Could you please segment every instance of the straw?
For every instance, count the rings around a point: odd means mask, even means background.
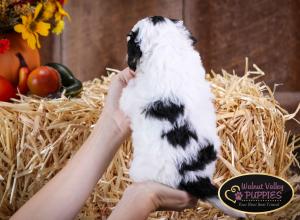
[[[12,103],[0,102],[0,219],[7,219],[57,173],[76,152],[89,135],[102,110],[106,93],[113,75],[119,71],[112,69],[108,69],[108,76],[86,82],[80,97],[69,99],[65,97],[57,99],[43,99],[36,97],[21,96],[20,100],[16,100]],[[296,147],[297,138],[292,138],[292,142],[288,143],[289,135],[285,130],[285,122],[293,118],[299,109],[291,114],[284,110],[275,99],[273,92],[264,82],[256,80],[265,73],[254,64],[252,70],[248,69],[250,65],[246,59],[245,74],[241,77],[223,70],[221,74],[211,73],[206,76],[211,83],[212,90],[215,95],[215,105],[217,113],[217,123],[219,135],[223,143],[214,177],[214,182],[219,185],[230,177],[245,173],[256,172],[273,174],[285,178],[297,189],[300,177],[292,173],[289,168],[293,165],[297,165],[293,151]],[[127,186],[132,183],[128,175],[128,171],[132,154],[132,147],[131,140],[127,140],[123,144],[79,214],[77,219],[101,219],[108,216],[121,197]],[[231,219],[207,203],[199,202],[196,208],[186,210],[182,212],[158,212],[152,213],[150,219]],[[297,195],[291,204],[279,211],[267,215],[249,216],[254,219],[295,219],[299,214],[300,206],[299,195]]]

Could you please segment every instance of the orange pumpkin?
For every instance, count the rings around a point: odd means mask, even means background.
[[[10,40],[10,46],[9,50],[1,54],[0,52],[0,76],[2,76],[10,81],[15,85],[17,85],[18,84],[19,72],[20,65],[18,57],[16,55],[17,53],[21,53],[27,64],[30,70],[32,70],[39,66],[40,66],[40,57],[39,53],[37,49],[32,49],[28,46],[27,41],[23,40],[21,34],[15,33],[10,33],[6,34],[0,34],[0,39],[1,39],[5,38]]]

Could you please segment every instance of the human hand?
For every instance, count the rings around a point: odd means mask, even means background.
[[[130,79],[132,79],[135,75],[135,73],[127,67],[123,70],[119,72],[116,76],[114,76],[111,82],[108,92],[105,103],[102,113],[102,117],[110,117],[115,123],[117,125],[118,131],[121,135],[126,136],[127,136],[130,131],[129,124],[129,120],[120,109],[119,106],[119,100],[121,96],[123,88],[125,88],[127,85]]]
[[[198,199],[188,194],[187,192],[171,188],[165,185],[154,182],[150,182],[146,181],[148,182],[134,183],[126,189],[124,194],[122,200],[129,200],[135,198],[136,201],[140,201],[142,203],[147,204],[146,210],[147,208],[149,212],[167,210],[180,211],[185,209],[194,207],[197,203]]]

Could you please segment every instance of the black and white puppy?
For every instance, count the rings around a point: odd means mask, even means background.
[[[215,168],[215,164],[220,144],[219,138],[217,134],[215,109],[212,102],[213,98],[209,84],[205,79],[205,72],[199,54],[193,47],[194,39],[181,21],[157,16],[141,19],[127,36],[128,46],[128,64],[130,68],[136,71],[136,77],[130,81],[123,91],[120,101],[120,107],[131,120],[132,136],[134,150],[130,173],[131,178],[135,181],[141,181],[152,180],[180,189],[184,190],[200,199],[211,202],[214,206],[235,217],[244,217],[245,215],[224,206],[219,200],[217,194],[218,190],[211,182]]]

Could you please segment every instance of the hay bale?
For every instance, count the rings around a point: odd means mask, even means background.
[[[78,149],[90,133],[103,107],[104,99],[112,75],[84,83],[84,89],[80,98],[68,99],[64,97],[54,100],[49,100],[23,96],[13,103],[0,103],[0,219],[7,219],[23,204],[61,169],[68,160]],[[219,134],[223,142],[222,151],[217,164],[217,170],[213,180],[218,186],[227,179],[231,177],[242,173],[259,172],[274,174],[289,180],[295,186],[300,180],[299,176],[290,174],[289,167],[296,162],[293,152],[297,139],[293,139],[288,145],[288,135],[285,131],[285,122],[294,116],[289,114],[279,106],[278,102],[274,99],[273,92],[262,82],[255,83],[254,80],[265,74],[254,64],[254,71],[248,70],[248,62],[246,62],[245,74],[242,78],[224,71],[220,75],[213,73],[206,78],[211,81],[213,91],[216,97],[215,103],[217,111],[218,127]],[[98,219],[109,214],[121,197],[124,190],[131,182],[128,176],[128,172],[132,151],[131,141],[127,140],[121,147],[117,154],[79,214],[77,219]],[[154,212],[149,219],[231,219],[206,203],[199,202],[199,207],[181,212]],[[267,215],[256,216],[255,219],[292,219],[300,209],[300,197],[296,196],[293,202],[283,210]],[[109,73],[118,71],[109,69]]]

